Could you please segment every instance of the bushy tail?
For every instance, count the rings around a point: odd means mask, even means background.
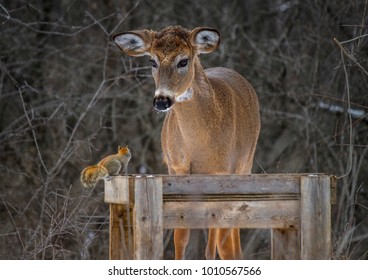
[[[108,172],[106,168],[104,166],[100,165],[92,165],[94,166],[89,166],[84,169],[81,173],[80,181],[84,187],[89,188],[94,187],[100,179],[104,179],[103,178],[108,176]]]

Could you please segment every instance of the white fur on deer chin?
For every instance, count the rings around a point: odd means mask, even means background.
[[[175,99],[176,102],[183,102],[188,100],[192,98],[193,92],[191,88],[188,88],[186,91]]]

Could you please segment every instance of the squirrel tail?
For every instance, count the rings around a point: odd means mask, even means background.
[[[89,166],[84,169],[81,173],[80,181],[85,188],[90,188],[95,186],[99,180],[103,178],[109,176],[108,171],[104,166],[100,165],[92,165],[94,166]]]

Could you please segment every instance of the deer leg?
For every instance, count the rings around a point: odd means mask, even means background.
[[[232,229],[232,239],[233,243],[234,257],[236,259],[240,259],[238,260],[244,259],[244,257],[242,251],[240,237],[240,230],[239,228],[236,228]]]
[[[214,260],[216,257],[216,250],[217,234],[217,230],[216,228],[212,228],[208,230],[208,238],[205,255],[207,260]]]
[[[175,255],[175,259],[178,260],[183,260],[185,257],[185,250],[188,244],[190,236],[190,229],[174,229],[174,239]]]
[[[218,228],[217,246],[219,255],[222,260],[234,260],[235,258],[234,253],[233,242],[232,229],[226,229],[220,228],[219,230]]]

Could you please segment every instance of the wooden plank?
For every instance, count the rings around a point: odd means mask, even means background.
[[[301,221],[301,259],[331,259],[331,215],[330,192],[330,177],[305,176],[301,178],[301,211],[300,215]]]
[[[110,204],[110,213],[109,234],[110,232],[109,239],[109,259],[112,260],[116,260],[121,259],[122,255],[121,250],[121,239],[122,241],[120,230],[118,224],[118,208],[117,210],[118,205],[116,204]]]
[[[283,193],[296,194],[300,193],[299,184],[300,186],[300,176],[292,175],[281,175],[276,175],[198,175],[170,176],[163,176],[163,194],[166,195],[176,194],[187,195],[210,194],[216,194],[220,195],[229,194],[274,194]]]
[[[300,259],[300,231],[296,229],[271,229],[271,259],[276,260],[295,260]]]
[[[126,260],[133,259],[132,249],[133,240],[132,229],[131,225],[132,225],[131,217],[132,219],[132,209],[126,206],[122,205],[114,204],[110,204],[110,222],[109,226],[110,230],[109,243],[109,260],[118,260],[122,259]]]
[[[280,200],[300,200],[300,194],[279,193],[274,194],[218,194],[211,194],[189,195],[173,194],[167,195],[163,195],[163,201],[165,202],[196,201],[262,201],[273,200],[271,201]]]
[[[222,195],[226,194],[231,195],[241,194],[256,195],[285,195],[300,194],[300,178],[307,175],[295,174],[254,174],[250,175],[187,175],[177,176],[165,175],[145,176],[141,175],[119,176],[114,176],[110,181],[106,181],[105,186],[105,201],[108,203],[124,203],[128,198],[128,186],[130,181],[134,181],[136,178],[151,177],[158,177],[162,178],[163,184],[163,193],[164,197],[169,197],[172,195],[214,195]],[[335,184],[331,180],[331,189],[335,189]],[[320,177],[331,177],[326,175],[312,175]]]
[[[165,202],[163,212],[164,228],[215,228],[219,227],[226,228],[285,228],[299,228],[299,213],[300,205],[299,201],[294,200],[290,201],[243,201],[223,202],[219,201],[213,202]]]
[[[104,199],[105,203],[126,204],[130,203],[129,202],[129,183],[130,177],[126,176],[114,176],[111,180],[107,181],[105,181],[104,188],[105,188],[104,193]]]
[[[163,231],[162,198],[162,181],[160,177],[155,177],[149,178],[143,177],[135,179],[135,200],[134,223],[134,243],[135,259],[163,259]]]

